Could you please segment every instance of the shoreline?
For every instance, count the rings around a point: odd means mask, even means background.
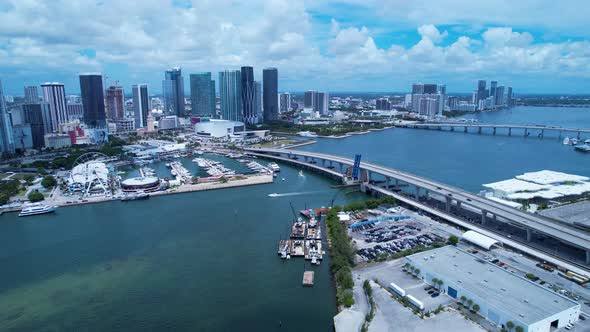
[[[274,183],[274,179],[272,174],[266,175],[245,175],[246,179],[231,180],[225,183],[219,182],[189,184],[185,184],[172,188],[167,189],[164,191],[158,191],[148,194],[150,197],[188,193],[194,192],[205,191],[248,186]],[[53,199],[51,198],[38,202],[47,205],[53,205],[61,208],[66,207],[70,207],[89,204],[95,204],[116,201],[120,201],[120,198],[100,196],[101,197],[87,197],[83,199],[85,201],[73,201],[70,203],[64,202],[65,196],[61,196]],[[0,215],[11,212],[19,212],[23,207],[6,209],[0,211]]]

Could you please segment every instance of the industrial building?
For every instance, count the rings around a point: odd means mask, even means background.
[[[459,301],[463,296],[479,306],[479,314],[504,329],[508,320],[523,328],[525,332],[548,332],[556,328],[560,328],[577,321],[580,314],[581,305],[547,288],[516,275],[507,270],[453,246],[439,248],[405,257],[413,267],[420,269],[420,276],[426,283],[433,284],[433,278],[443,281],[442,287],[449,296]]]

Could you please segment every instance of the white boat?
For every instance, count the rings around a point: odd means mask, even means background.
[[[283,181],[285,181],[285,178],[280,179]]]
[[[269,196],[267,197],[278,197],[281,195],[277,193],[272,193],[267,195]]]
[[[575,146],[576,145],[578,144],[578,140],[577,138],[574,138],[570,139],[570,144]]]
[[[582,145],[578,145],[574,147],[577,151],[586,152],[590,152],[590,145],[586,144]]]
[[[19,217],[43,214],[54,212],[57,208],[57,206],[52,206],[37,204],[33,204],[23,208],[19,214]]]
[[[298,174],[299,174],[300,177],[304,177],[303,170],[300,170]]]
[[[268,167],[274,172],[280,172],[280,168],[277,163],[272,162],[268,164]]]
[[[564,146],[565,145],[569,145],[570,143],[570,139],[569,137],[565,137],[563,141]]]
[[[310,131],[301,131],[297,133],[298,136],[305,137],[315,137],[319,136],[315,133]]]
[[[586,144],[590,144],[590,139],[587,139],[583,142]]]

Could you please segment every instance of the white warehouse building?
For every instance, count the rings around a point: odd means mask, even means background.
[[[458,301],[464,296],[480,307],[479,314],[505,329],[507,321],[511,321],[517,326],[521,326],[525,332],[549,332],[557,328],[561,328],[578,320],[581,308],[580,304],[549,289],[512,273],[498,266],[453,246],[439,248],[405,257],[412,266],[420,269],[421,278],[427,283],[432,284],[433,277],[443,281],[443,290],[451,297]]]

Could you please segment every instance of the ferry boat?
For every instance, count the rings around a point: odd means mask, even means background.
[[[277,163],[272,162],[268,164],[268,167],[274,172],[280,172],[280,168]]]
[[[19,217],[50,213],[53,212],[57,209],[57,206],[51,206],[38,204],[35,204],[24,207],[21,211],[20,210]]]

